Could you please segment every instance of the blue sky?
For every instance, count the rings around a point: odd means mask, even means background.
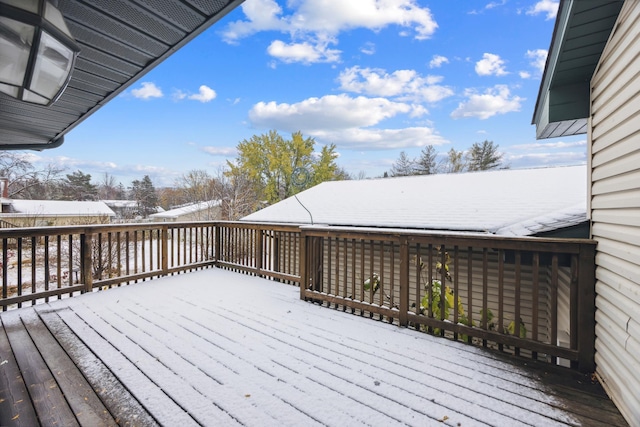
[[[403,152],[416,158],[423,147],[431,143],[440,152],[468,149],[473,143],[488,139],[497,144],[511,168],[585,163],[586,159],[586,136],[537,141],[531,121],[558,5],[556,0],[355,0],[248,0],[70,132],[61,148],[29,154],[35,164],[51,163],[87,173],[98,183],[106,172],[125,185],[148,174],[156,187],[169,186],[190,170],[206,170],[214,176],[227,159],[234,160],[237,143],[273,129],[288,137],[297,130],[315,139],[318,152],[324,144],[335,144],[339,153],[338,164],[354,175],[381,176]]]

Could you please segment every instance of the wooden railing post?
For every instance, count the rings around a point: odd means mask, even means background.
[[[305,290],[308,285],[309,281],[309,265],[308,265],[310,257],[308,253],[307,253],[311,245],[307,245],[307,237],[305,232],[301,228],[299,236],[299,245],[300,249],[299,256],[300,280],[299,291],[300,289],[300,299],[305,301]]]
[[[400,288],[399,295],[400,299],[399,304],[399,322],[400,326],[408,326],[409,296],[409,246],[408,239],[405,235],[400,238]]]
[[[578,294],[576,299],[578,306],[578,317],[579,321],[578,334],[578,369],[583,372],[593,372],[595,369],[595,245],[581,244],[580,247],[578,261]]]
[[[83,292],[92,292],[93,288],[92,265],[93,267],[92,251],[93,233],[88,227],[81,235],[81,279],[85,286]]]
[[[161,267],[163,275],[168,275],[168,267],[169,269],[168,260],[168,226],[163,224],[161,231]]]
[[[218,268],[219,266],[221,246],[221,228],[219,223],[215,223],[217,224],[214,227],[214,234],[215,232],[214,239],[214,258],[215,264]]]
[[[255,229],[255,234],[254,238],[255,240],[254,244],[255,248],[255,254],[254,252],[255,262],[256,274],[261,277],[263,277],[261,273],[263,266],[263,256],[264,250],[263,249],[264,241],[263,236],[264,232],[262,228],[259,227]]]

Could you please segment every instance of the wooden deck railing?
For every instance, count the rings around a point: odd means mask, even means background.
[[[298,264],[299,229],[295,227],[217,222],[190,222],[186,223],[158,223],[0,229],[0,271],[2,283],[0,302],[3,312],[12,307],[21,307],[25,304],[33,305],[41,301],[107,288],[196,269],[217,266],[294,283],[299,283]]]
[[[394,230],[367,230],[348,228],[307,227],[302,229],[302,250],[305,254],[302,267],[300,297],[340,309],[441,335],[555,363],[559,358],[584,371],[593,371],[595,288],[594,265],[595,242],[588,240],[518,238],[401,232]]]
[[[213,266],[299,285],[302,299],[439,335],[555,363],[559,361],[587,371],[593,371],[595,309],[594,242],[589,240],[513,238],[334,227],[303,227],[270,224],[215,222],[157,223],[69,227],[0,229],[2,289],[0,304],[3,310],[149,279]]]

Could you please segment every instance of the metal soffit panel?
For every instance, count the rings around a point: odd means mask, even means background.
[[[59,0],[59,6],[70,29],[81,49],[68,88],[57,102],[50,107],[24,103],[0,93],[0,149],[44,149],[59,146],[65,134],[111,99],[120,93],[182,46],[241,4],[243,0],[112,0],[104,1],[80,0]]]
[[[574,100],[563,98],[561,103],[557,105],[549,102],[550,94],[554,89],[579,85],[588,85],[621,9],[623,0],[561,0],[547,61],[537,100],[532,123],[545,129],[538,129],[538,138],[547,138],[573,135],[577,133],[584,133],[587,127],[576,124],[586,122],[588,106],[581,106],[581,94],[577,92]],[[554,108],[575,109],[571,118],[560,122],[549,121],[550,109]]]

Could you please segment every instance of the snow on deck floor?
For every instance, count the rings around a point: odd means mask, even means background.
[[[36,306],[36,311],[44,317],[55,313],[104,363],[159,424],[169,426],[208,425],[288,426],[313,425],[364,425],[383,426],[394,425],[509,426],[580,425],[579,418],[563,408],[567,404],[551,393],[525,369],[481,349],[300,301],[297,287],[218,269],[210,269],[161,279]],[[90,363],[79,363],[90,382],[102,373],[91,369]]]

